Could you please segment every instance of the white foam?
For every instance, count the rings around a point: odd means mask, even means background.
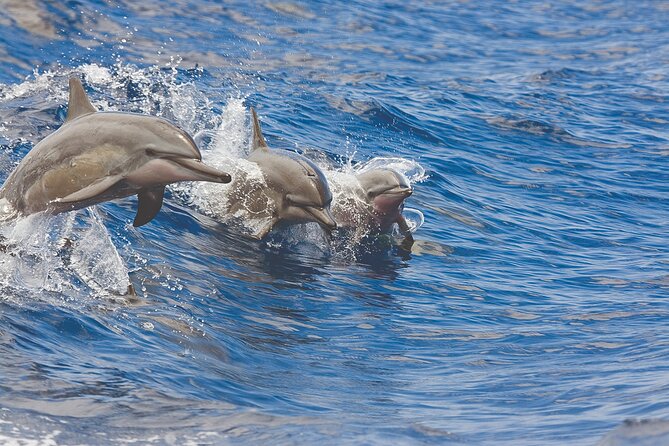
[[[427,175],[424,168],[416,161],[402,158],[392,157],[376,157],[365,162],[355,166],[354,170],[359,173],[378,168],[388,168],[393,169],[402,174],[412,183],[418,183],[427,179]]]
[[[246,190],[263,189],[266,185],[263,174],[258,165],[245,159],[250,138],[250,132],[247,122],[247,115],[242,99],[235,98],[229,100],[218,120],[218,127],[211,132],[212,142],[208,147],[202,149],[203,161],[207,164],[230,173],[233,178],[243,177]],[[249,214],[243,212],[244,205],[236,214],[228,214],[230,195],[240,183],[234,181],[229,184],[221,184],[204,182],[186,183],[172,185],[171,189],[179,194],[200,211],[222,222],[228,222],[232,220],[243,222],[246,230],[252,233],[268,223],[267,219],[254,218]],[[268,201],[268,207],[273,205]]]
[[[52,216],[40,213],[0,224],[3,251],[0,255],[0,289],[9,290],[18,289],[29,291],[34,295],[41,295],[43,290],[59,293],[67,291],[92,297],[125,294],[130,284],[128,272],[95,208],[90,208],[85,210]],[[3,296],[9,299],[20,298],[10,291]]]
[[[24,81],[18,84],[0,85],[0,99],[4,102],[31,95],[37,92],[50,91],[52,100],[63,99],[68,96],[58,89],[53,89],[54,78],[61,76],[57,73],[50,70],[40,73],[36,70],[32,74],[32,78],[29,77]]]
[[[7,446],[57,446],[58,444],[55,440],[54,436],[50,435],[42,439],[37,439],[15,438],[0,435],[0,444]]]
[[[79,71],[83,74],[86,80],[91,83],[98,84],[102,84],[107,85],[113,81],[112,74],[110,70],[106,67],[102,67],[96,64],[86,64],[79,67]]]

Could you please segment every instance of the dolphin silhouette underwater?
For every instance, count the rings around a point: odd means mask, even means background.
[[[265,181],[264,187],[253,187],[246,177],[236,176],[231,186],[229,213],[244,212],[263,219],[266,223],[250,235],[257,239],[262,239],[278,224],[293,224],[311,222],[316,222],[327,231],[335,229],[337,224],[330,211],[330,205],[332,201],[332,194],[324,174],[316,164],[299,154],[285,150],[270,149],[264,138],[255,109],[251,107],[252,129],[252,150],[247,159],[259,166]]]
[[[187,133],[166,120],[156,117],[120,112],[98,112],[90,102],[79,79],[73,77],[69,81],[68,113],[63,125],[33,147],[9,176],[0,190],[0,204],[5,220],[17,216],[24,216],[44,211],[52,214],[79,209],[103,202],[138,194],[138,206],[133,225],[137,227],[150,222],[161,209],[166,184],[183,181],[204,181],[226,183],[231,181],[230,175],[201,163],[201,153],[192,139]]]
[[[383,234],[391,232],[394,224],[398,225],[400,232],[404,237],[404,243],[411,243],[413,239],[410,227],[402,213],[405,199],[412,195],[413,190],[407,178],[399,172],[391,168],[374,168],[354,175],[357,182],[353,187],[349,186],[341,196],[341,201],[334,204],[333,211],[336,219],[342,228],[362,228],[372,234]]]

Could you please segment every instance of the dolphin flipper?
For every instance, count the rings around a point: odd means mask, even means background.
[[[135,227],[139,227],[151,221],[161,209],[163,201],[163,197],[165,189],[165,185],[151,189],[142,191],[138,193],[138,206],[136,215],[132,225]]]
[[[273,217],[264,225],[251,235],[254,239],[260,240],[266,237],[269,232],[271,231],[278,221],[278,218],[274,217]]]
[[[88,200],[100,195],[106,191],[121,180],[123,179],[123,175],[109,175],[77,191],[70,194],[65,197],[54,200],[61,203],[71,203]]]
[[[400,247],[408,251],[411,251],[411,248],[414,242],[414,239],[409,225],[404,216],[400,214],[396,221],[399,227],[400,231],[404,236],[404,238],[400,244]]]
[[[410,227],[404,216],[400,214],[396,221],[402,234],[407,235],[411,235],[411,232]]]

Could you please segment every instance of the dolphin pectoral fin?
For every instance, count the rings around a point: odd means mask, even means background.
[[[412,251],[412,247],[414,243],[414,239],[410,232],[405,237],[397,246],[401,249],[410,253]]]
[[[107,176],[77,191],[70,194],[65,197],[54,200],[61,203],[71,203],[85,201],[100,195],[124,178],[120,175],[110,175],[112,176]]]
[[[264,225],[259,228],[253,233],[250,235],[255,239],[260,240],[266,237],[276,224],[280,220],[277,218],[272,218]]]
[[[400,230],[402,234],[407,235],[411,235],[411,232],[410,227],[404,216],[400,214],[396,221]]]
[[[257,149],[266,150],[270,150],[263,136],[257,114],[254,108],[251,106],[252,122],[253,131],[252,146],[252,151]]]
[[[96,112],[97,110],[90,102],[82,85],[80,79],[73,77],[69,81],[69,90],[68,111],[67,116],[65,121],[66,123],[80,116]]]
[[[136,215],[132,225],[135,227],[139,227],[151,221],[155,217],[162,207],[165,186],[161,186],[152,189],[144,190],[138,193],[138,206]]]
[[[406,251],[411,251],[411,248],[414,242],[414,239],[408,223],[403,215],[400,214],[396,221],[399,227],[400,231],[404,236],[403,240],[400,242],[399,246]]]

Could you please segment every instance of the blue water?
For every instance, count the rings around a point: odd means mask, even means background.
[[[264,242],[247,241],[216,217],[216,190],[174,186],[159,216],[148,225],[133,229],[134,198],[56,217],[37,216],[4,230],[21,250],[0,253],[0,440],[20,444],[412,444],[592,445],[627,418],[669,418],[669,249],[667,243],[669,212],[669,9],[665,2],[402,2],[398,1],[262,2],[153,1],[7,1],[0,11],[0,164],[3,180],[30,148],[63,123],[69,75],[81,75],[96,107],[163,115],[195,135],[207,161],[224,165],[247,150],[249,105],[258,108],[269,145],[300,150],[323,166],[333,178],[364,162],[395,162],[413,168],[415,192],[406,205],[425,215],[410,253],[380,240],[330,243],[311,225],[279,230]],[[137,289],[137,298],[117,296],[130,282]],[[62,238],[74,240],[75,250],[63,249]]]

